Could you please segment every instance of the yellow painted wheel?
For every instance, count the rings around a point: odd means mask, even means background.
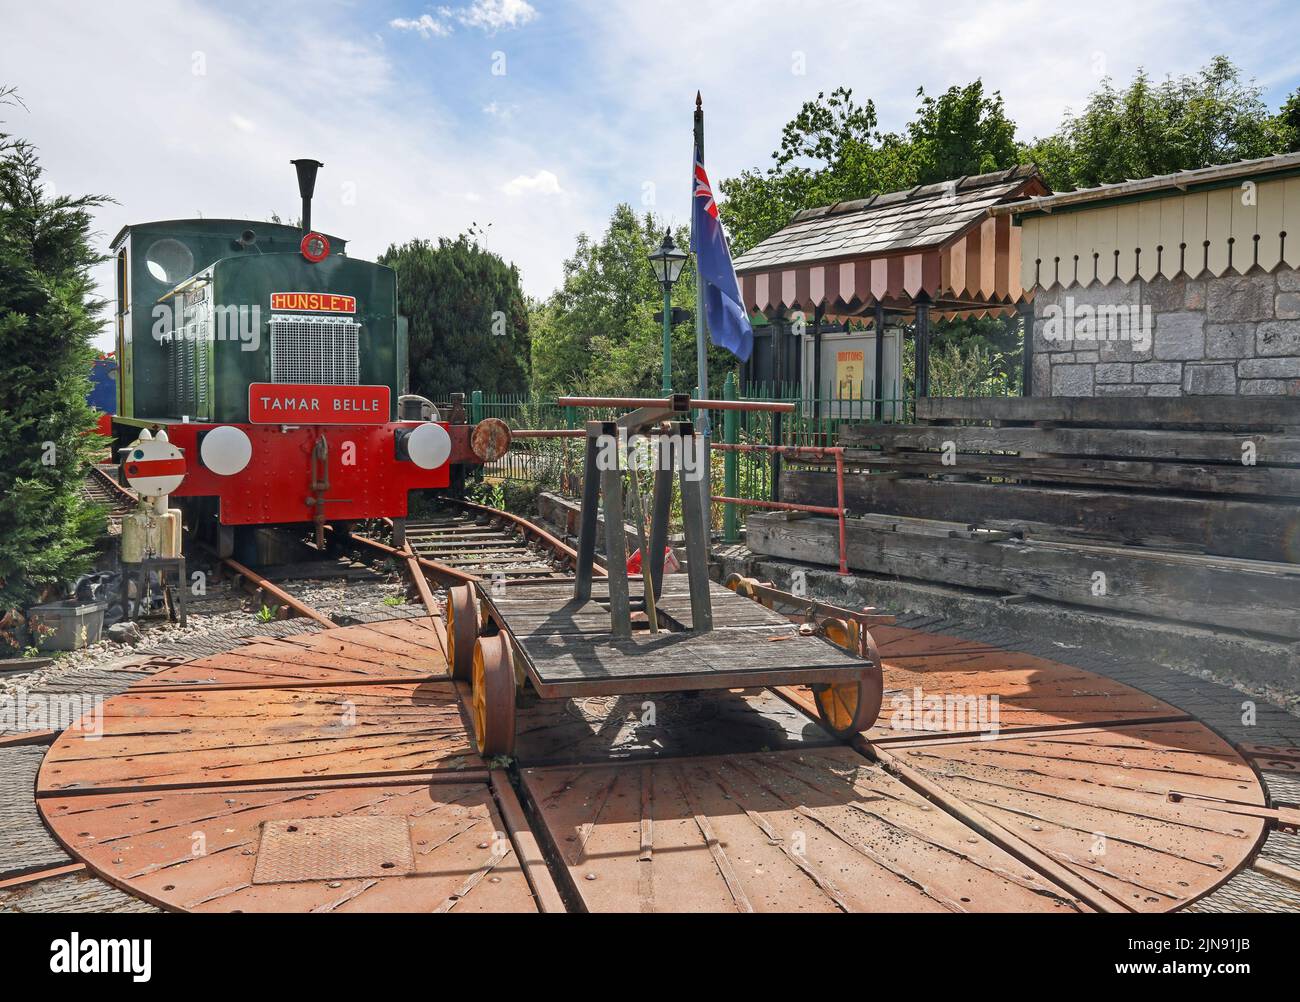
[[[867,663],[858,679],[848,682],[813,685],[812,690],[815,706],[824,726],[838,739],[845,740],[873,725],[878,717],[883,699],[883,678],[878,652],[868,631],[862,630],[858,622],[835,619],[824,622],[822,629],[827,638],[867,659]]]
[[[725,581],[724,586],[743,597],[749,598],[757,601],[754,586],[758,582],[753,578],[745,577],[737,573],[733,573]]]
[[[829,640],[843,648],[861,656],[860,641],[861,628],[858,621],[850,619],[830,618],[823,621],[819,631]]]
[[[448,594],[446,631],[448,647],[448,673],[452,678],[468,680],[470,676],[475,644],[479,631],[480,624],[478,603],[475,599],[472,585],[450,587]]]
[[[479,638],[474,647],[472,663],[472,710],[476,744],[480,754],[487,757],[513,754],[515,741],[515,705],[516,683],[511,646],[505,634],[496,634]]]

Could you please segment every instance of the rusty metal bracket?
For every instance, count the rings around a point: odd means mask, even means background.
[[[1171,791],[1166,796],[1171,803],[1183,803],[1222,813],[1257,818],[1268,821],[1274,828],[1285,833],[1300,834],[1300,808],[1288,807],[1269,807],[1213,798],[1201,795]]]

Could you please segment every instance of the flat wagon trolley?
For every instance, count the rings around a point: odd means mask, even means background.
[[[734,590],[709,580],[703,447],[690,420],[691,408],[707,404],[679,395],[647,403],[615,421],[588,422],[576,573],[573,580],[525,582],[475,582],[451,589],[447,605],[448,663],[451,676],[471,682],[473,724],[480,753],[491,756],[514,753],[516,696],[527,685],[542,699],[809,684],[823,723],[837,737],[846,738],[874,723],[882,698],[881,668],[868,633],[838,619],[821,631],[802,627],[763,605],[745,580]],[[626,499],[644,558],[640,575],[627,574],[624,470],[635,462],[643,436],[654,448],[653,498],[648,539],[636,473],[627,480]],[[685,574],[664,575],[665,547],[673,481],[680,483],[687,565]],[[593,577],[599,509],[603,512],[607,577]]]

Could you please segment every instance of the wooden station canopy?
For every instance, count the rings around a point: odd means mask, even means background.
[[[747,309],[773,316],[798,310],[819,316],[844,317],[890,313],[914,314],[918,304],[937,317],[976,316],[1009,312],[1022,302],[1020,232],[1008,215],[993,216],[991,210],[995,205],[1051,193],[1033,166],[1021,165],[1007,170],[931,184],[799,212],[787,226],[737,258],[734,263]]]

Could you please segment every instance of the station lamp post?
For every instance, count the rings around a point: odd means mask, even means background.
[[[681,272],[688,256],[686,252],[676,247],[670,231],[666,230],[661,246],[648,255],[656,278],[663,290],[663,369],[662,386],[665,396],[672,394],[671,363],[671,334],[674,310],[671,304],[671,291]]]

